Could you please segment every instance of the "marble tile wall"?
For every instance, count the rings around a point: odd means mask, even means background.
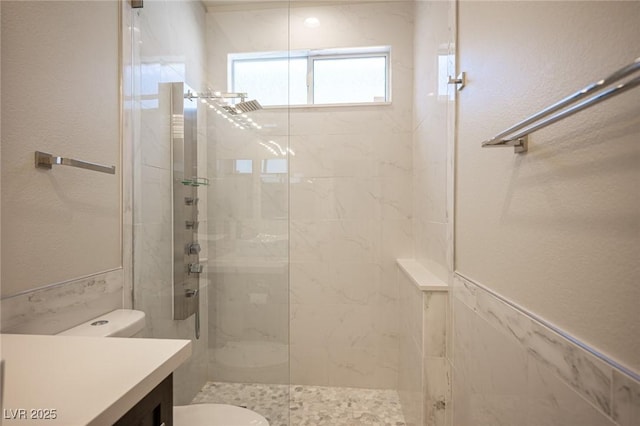
[[[194,316],[181,321],[173,321],[172,223],[170,130],[169,97],[168,82],[183,82],[198,91],[203,84],[205,60],[204,42],[205,8],[200,2],[146,1],[143,9],[132,10],[133,78],[132,88],[134,108],[133,133],[133,262],[133,308],[145,311],[147,320],[144,332],[147,337],[162,338],[183,338],[192,340],[193,354],[190,360],[179,368],[174,376],[174,399],[176,404],[188,403],[203,385],[207,377],[207,273],[201,275],[200,286],[201,338],[196,340]],[[206,152],[201,149],[205,141],[206,114],[198,111],[199,166],[206,165]],[[200,216],[200,229],[206,229],[206,190],[198,191]],[[205,246],[201,254],[206,260],[207,254]]]
[[[104,272],[6,298],[0,301],[2,333],[39,334],[55,334],[116,309],[122,308],[123,302],[123,270],[120,268]]]
[[[469,280],[457,275],[454,282],[453,373],[454,424],[494,425],[615,425],[624,426],[637,425],[640,420],[640,383],[638,377],[612,366],[566,337],[547,327],[521,311],[514,308]]]
[[[427,290],[418,286],[415,279],[407,269],[398,268],[397,275],[399,286],[400,331],[399,338],[399,372],[398,389],[403,411],[407,425],[434,426],[444,426],[447,422],[447,416],[450,412],[451,379],[447,348],[449,292],[447,287]]]
[[[382,2],[374,3],[292,8],[291,43],[293,49],[391,45],[392,104],[383,106],[350,106],[330,108],[292,109],[290,117],[291,148],[297,154],[291,158],[291,232],[290,236],[291,286],[291,348],[292,382],[312,385],[381,388],[395,388],[398,377],[398,288],[395,273],[395,258],[413,256],[412,219],[412,144],[413,2]],[[314,31],[301,25],[307,16],[316,16],[325,23]]]
[[[209,71],[214,89],[227,88],[227,53],[392,45],[393,102],[389,105],[267,109],[251,115],[264,126],[260,131],[241,133],[218,124],[211,132],[215,139],[215,152],[209,151],[210,166],[216,169],[214,196],[209,200],[213,220],[209,225],[216,268],[236,267],[235,271],[215,275],[217,315],[211,318],[212,348],[219,349],[233,341],[288,342],[290,325],[291,383],[312,385],[395,388],[397,381],[398,336],[397,284],[395,280],[395,258],[413,256],[411,227],[412,125],[412,47],[413,1],[358,4],[304,4],[298,2],[289,10],[286,5],[255,8],[210,8],[207,17]],[[261,161],[282,157],[259,144],[270,140],[295,152],[287,157],[289,180],[271,176],[270,186],[258,175]],[[253,173],[241,174],[224,165],[239,160],[253,160]],[[285,323],[276,313],[285,311],[278,301],[283,289],[291,300],[290,320]],[[251,272],[267,261],[274,265],[266,280]],[[312,30],[301,25],[305,17],[317,16],[324,24]],[[290,275],[280,275],[277,265],[290,260]],[[256,295],[239,296],[235,286],[244,286]],[[269,245],[256,241],[260,235],[271,238]],[[212,378],[230,371],[217,369]],[[266,211],[265,201],[272,203]]]

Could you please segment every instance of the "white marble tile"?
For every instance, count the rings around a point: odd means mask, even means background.
[[[422,386],[421,368],[420,368],[422,361],[421,352],[418,346],[408,334],[402,334],[400,340],[399,356],[400,366],[398,373],[398,391],[402,408],[407,424],[412,425],[423,425],[423,402],[424,398]]]
[[[485,291],[481,289],[477,289],[476,297],[477,307],[477,311],[480,316],[493,325],[499,330],[509,336],[515,339],[523,345],[527,346],[531,333],[531,320],[505,303]]]
[[[385,134],[390,135],[409,131],[410,124],[405,118],[410,115],[410,106],[403,106],[389,105],[376,107],[366,106],[350,106],[331,108],[292,109],[290,117],[290,131],[293,136],[310,134],[314,135],[356,135],[360,134],[377,135]]]
[[[395,272],[395,260],[399,258],[409,258],[413,257],[414,250],[413,243],[413,232],[412,221],[409,219],[401,219],[399,220],[384,220],[380,222],[381,232],[381,237],[380,242],[381,246],[379,250],[381,260],[384,261],[385,267],[391,262],[394,263],[393,268],[389,268]]]
[[[530,355],[528,365],[528,384],[529,402],[526,414],[527,425],[532,426],[544,425],[557,426],[572,424],[588,426],[614,426],[614,422],[582,397],[555,375],[553,371]]]
[[[329,281],[329,272],[326,263],[317,261],[319,262],[290,262],[290,286],[291,302],[295,304],[312,304],[317,302],[324,303],[331,298],[328,294],[327,284]]]
[[[299,304],[344,304],[367,305],[376,303],[378,275],[376,265],[372,264],[355,262],[351,263],[341,263],[305,262],[303,263],[291,263],[291,270],[290,281],[292,302]]]
[[[476,294],[478,290],[478,287],[456,275],[455,274],[453,284],[453,294],[455,298],[459,300],[471,309],[475,311],[477,309]]]
[[[1,320],[3,333],[39,334],[54,334],[75,326],[115,309],[122,308],[123,269],[114,270],[67,282],[62,284],[22,294],[1,300]]]
[[[427,243],[426,247],[427,251],[427,258],[424,262],[425,267],[444,282],[448,282],[449,278],[449,270],[447,254],[449,249],[447,223],[427,222],[426,227]]]
[[[327,321],[327,313],[324,306],[292,304],[290,308],[290,343],[293,345],[303,345],[326,344],[330,330],[324,322]]]
[[[329,386],[328,367],[328,355],[327,348],[323,345],[305,345],[291,345],[290,349],[291,377],[291,383],[306,385]]]
[[[380,234],[375,226],[377,222],[370,220],[340,220],[328,222],[329,236],[329,243],[325,248],[325,258],[332,262],[342,262],[346,261],[365,262],[373,262],[377,261],[379,253],[377,251],[379,244]]]
[[[451,375],[448,362],[445,358],[439,357],[425,357],[423,361],[424,365],[424,405],[425,425],[440,426],[445,426],[445,415],[447,410],[452,410],[449,406],[451,402]]]
[[[286,340],[288,333],[287,313],[285,304],[268,303],[263,298],[255,296],[256,300],[263,303],[251,303],[252,296],[248,295],[250,300],[241,303],[221,302],[216,304],[216,331],[220,338],[231,340],[242,340],[277,341]]]
[[[640,424],[640,382],[634,380],[626,375],[614,370],[613,373],[613,407],[612,418],[621,426],[631,426]]]
[[[469,419],[470,423],[464,423],[480,426],[507,426],[520,425],[523,420],[522,415],[524,410],[522,397],[510,395],[495,395],[471,392],[469,399]]]
[[[423,337],[423,353],[425,356],[438,357],[445,357],[446,353],[446,327],[448,304],[448,294],[444,292],[431,292],[427,291],[422,294],[423,300],[423,319],[422,323]]]
[[[171,200],[171,172],[167,169],[163,169],[147,166],[142,166],[142,193],[137,195],[134,202],[142,207],[134,212],[134,224],[143,223],[147,224],[152,223],[170,224],[171,220],[172,207]],[[153,193],[153,197],[148,195]]]
[[[423,320],[424,316],[423,295],[404,274],[398,274],[399,282],[399,290],[400,296],[398,302],[398,309],[400,317],[400,323],[401,327],[399,331],[401,336],[406,336],[418,349],[421,356],[423,352],[424,326]]]
[[[456,365],[456,368],[452,369],[452,393],[451,416],[453,425],[468,425],[475,424],[472,419],[471,406],[471,397],[464,372],[464,370],[458,369]]]
[[[413,168],[412,154],[412,146],[411,133],[406,132],[390,134],[382,133],[378,134],[374,133],[368,134],[371,141],[371,150],[372,172],[374,176],[383,177],[392,177],[403,176],[410,179]]]
[[[338,345],[346,347],[360,347],[375,348],[380,341],[375,325],[375,319],[377,315],[377,310],[375,306],[348,305],[336,305],[327,307],[328,312],[330,316],[327,320],[329,327],[329,341],[331,345]]]
[[[370,178],[348,177],[329,177],[325,178],[293,178],[291,184],[291,215],[294,220],[334,220],[343,219],[350,220],[379,219],[381,215],[380,191],[379,182]]]
[[[336,219],[353,220],[374,220],[384,217],[385,205],[386,200],[394,200],[385,193],[385,186],[380,187],[379,182],[374,179],[368,178],[359,178],[336,178],[332,179],[333,207],[333,214]],[[401,203],[396,201],[398,205]]]
[[[255,209],[260,200],[259,192],[254,183],[253,177],[249,175],[241,175],[232,177],[215,179],[210,181],[211,193],[209,207],[214,213],[215,217],[224,217],[238,219],[244,219],[253,217]]]
[[[421,214],[421,210],[414,208],[416,207],[415,203],[421,200],[414,198],[414,205],[412,221],[413,223],[414,245],[414,256],[417,261],[423,265],[426,265],[429,259],[428,248],[427,227],[428,223]]]
[[[329,255],[328,251],[331,246],[331,239],[330,235],[331,229],[331,223],[324,221],[297,221],[291,220],[290,247],[290,262],[329,261]]]
[[[380,178],[379,184],[380,190],[379,201],[381,209],[381,218],[385,220],[400,220],[412,218],[412,199],[411,180],[409,175],[401,175],[397,176]]]
[[[289,362],[259,366],[248,366],[240,364],[228,364],[217,359],[217,351],[208,351],[209,361],[210,378],[214,380],[219,380],[223,382],[242,383],[285,384],[289,382]]]
[[[387,334],[383,333],[377,336],[376,353],[376,366],[375,375],[378,381],[376,387],[380,388],[393,389],[397,387],[399,372],[399,338],[396,332]]]
[[[459,374],[457,391],[454,384],[454,424],[459,424],[456,413],[460,408],[465,418],[472,423],[461,423],[462,424],[509,425],[516,424],[527,404],[526,388],[527,380],[527,350],[517,342],[500,333],[482,319],[459,300],[455,298],[454,305],[455,312],[454,331],[454,358],[455,374]],[[456,391],[465,395],[463,400],[457,400]]]
[[[292,178],[290,188],[290,207],[291,219],[301,221],[335,219],[334,195],[332,191],[331,179],[323,178]]]
[[[284,7],[276,7],[262,9],[231,11],[210,11],[207,15],[207,40],[215,40],[219,42],[208,44],[208,61],[212,84],[218,84],[217,90],[226,90],[226,54],[231,52],[264,51],[287,51],[289,43],[288,8]],[[250,27],[252,31],[241,30]]]
[[[290,200],[289,193],[289,189],[284,176],[275,181],[271,178],[263,178],[260,183],[259,195],[260,205],[260,217],[265,220],[274,219],[274,220],[288,218],[289,214],[289,204]]]
[[[448,367],[450,387],[449,394],[449,399],[445,407],[445,411],[444,426],[453,426],[454,424],[453,420],[454,414],[454,399],[453,395],[454,383],[454,371],[453,366],[450,360],[448,358]]]
[[[323,177],[365,177],[371,175],[373,162],[372,157],[372,146],[371,137],[367,134],[345,135],[321,135],[299,135],[291,137],[291,148],[295,154],[291,156],[291,172],[292,176],[304,178]]]
[[[146,166],[164,169],[172,169],[170,146],[170,120],[166,120],[170,112],[170,95],[171,85],[167,83],[154,83],[154,98],[155,108],[145,108],[141,110],[140,123],[140,130],[141,162]],[[150,82],[146,79],[145,86],[151,86]],[[145,100],[149,95],[145,93]],[[150,78],[146,74],[145,79]]]
[[[134,251],[135,264],[134,273],[134,300],[141,292],[150,291],[157,291],[158,282],[165,282],[170,287],[169,283],[172,278],[172,241],[171,228],[163,223],[149,223],[134,225]]]
[[[603,362],[547,328],[535,322],[531,322],[531,335],[528,350],[536,359],[548,366],[559,376],[606,414],[610,416],[612,403],[611,398],[612,368]]]
[[[370,388],[379,386],[379,381],[375,374],[377,365],[376,348],[346,345],[338,343],[333,345],[328,348],[328,361],[329,369],[328,373],[330,386],[344,386]]]
[[[333,300],[343,304],[373,305],[377,303],[376,297],[379,293],[380,274],[376,263],[345,262],[343,263],[332,263],[329,267],[330,274],[328,283],[331,290]]]

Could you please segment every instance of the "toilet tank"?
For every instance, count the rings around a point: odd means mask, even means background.
[[[140,337],[145,324],[145,313],[137,310],[118,309],[93,319],[57,334],[60,335],[94,337]]]

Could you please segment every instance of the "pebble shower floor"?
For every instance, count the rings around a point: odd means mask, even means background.
[[[246,407],[264,416],[269,422],[270,426],[358,426],[365,425],[388,426],[405,426],[397,391],[385,390],[292,385],[275,385],[208,382],[193,400],[191,404],[204,403],[222,403]]]

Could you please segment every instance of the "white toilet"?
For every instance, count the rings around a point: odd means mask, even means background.
[[[174,406],[173,421],[174,426],[269,426],[268,421],[262,416],[250,410],[240,407],[224,404],[192,404],[194,405],[178,406]]]
[[[220,404],[195,404],[183,406],[174,406],[173,426],[269,426],[268,421],[262,416],[250,410],[232,405]],[[110,337],[139,337],[145,325],[145,315],[142,311],[118,309],[62,332],[58,335],[77,336]]]

